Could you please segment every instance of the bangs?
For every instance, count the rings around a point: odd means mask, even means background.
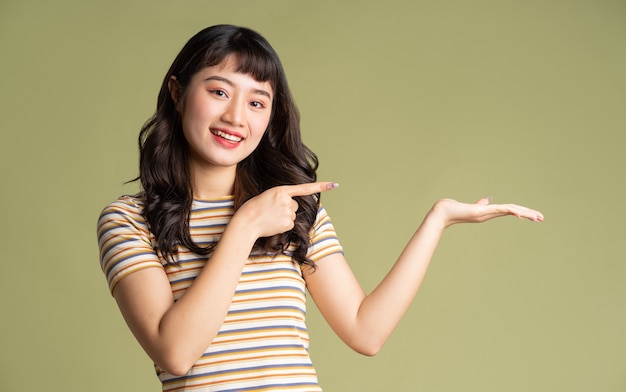
[[[254,37],[240,32],[231,37],[225,45],[215,48],[207,52],[205,57],[204,66],[212,66],[217,65],[222,62],[228,57],[232,57],[237,64],[237,72],[251,75],[256,81],[263,82],[269,82],[275,90],[282,73],[282,67],[278,57],[269,44],[265,44]]]
[[[262,82],[269,81],[274,88],[280,72],[280,70],[274,59],[266,54],[258,52],[252,53],[249,51],[241,52],[233,53],[234,59],[238,64],[237,72],[249,74],[256,80]]]

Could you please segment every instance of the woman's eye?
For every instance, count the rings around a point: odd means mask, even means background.
[[[251,106],[255,107],[256,108],[263,108],[266,106],[261,102],[257,101],[253,101],[252,103],[251,101]]]
[[[225,97],[226,95],[226,93],[224,91],[220,90],[211,90],[210,92],[216,95],[217,96],[221,97]]]

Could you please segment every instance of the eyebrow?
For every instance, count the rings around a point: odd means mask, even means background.
[[[229,85],[234,87],[234,83],[230,80],[226,78],[220,76],[214,75],[215,76],[210,76],[205,79],[205,81],[215,80],[223,82]],[[271,95],[268,91],[261,89],[254,89],[253,91],[258,94],[263,95],[270,99],[272,99]]]

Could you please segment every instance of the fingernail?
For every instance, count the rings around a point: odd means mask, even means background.
[[[330,183],[326,185],[326,189],[333,189],[338,187],[339,185],[338,183],[332,182],[334,183]]]

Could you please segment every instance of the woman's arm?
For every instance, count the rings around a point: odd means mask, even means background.
[[[239,224],[233,216],[233,221],[227,227],[209,262],[207,262],[194,281],[178,301],[174,302],[171,286],[164,270],[159,268],[148,268],[135,272],[120,280],[114,289],[113,294],[127,324],[145,351],[160,368],[173,375],[182,375],[186,373],[209,345],[217,333],[225,318],[243,267],[255,240],[238,228]]]
[[[256,239],[288,231],[293,227],[298,205],[292,196],[303,196],[334,188],[332,183],[312,183],[273,188],[251,199],[239,208],[227,226],[209,261],[205,265],[191,285],[178,301],[174,302],[171,288],[164,270],[157,268],[147,268],[133,273],[120,280],[114,288],[113,294],[127,324],[145,351],[160,368],[173,375],[183,375],[189,370],[214,339],[226,316],[242,271]]]
[[[365,294],[341,253],[330,255],[318,262],[316,270],[306,269],[305,274],[308,289],[317,306],[331,327],[346,344],[358,352],[367,355],[374,355],[379,351],[409,307],[420,286],[438,242],[446,228],[457,223],[483,222],[500,216],[511,215],[535,221],[543,221],[542,213],[524,207],[510,204],[504,205],[491,205],[489,199],[482,199],[475,204],[467,204],[444,198],[435,204],[408,243],[393,267],[376,288],[369,295]]]

